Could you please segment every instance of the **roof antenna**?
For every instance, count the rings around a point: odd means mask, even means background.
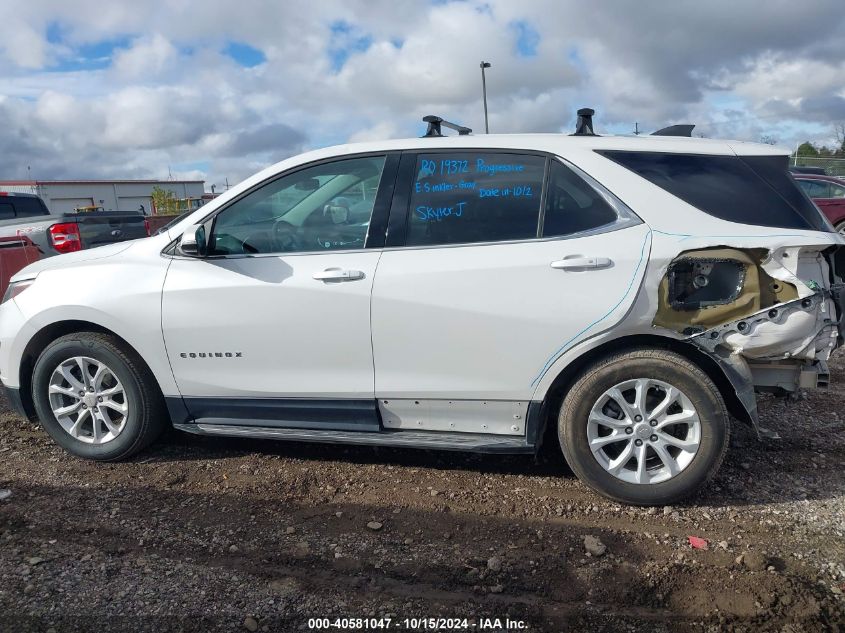
[[[594,133],[593,127],[592,118],[595,113],[594,109],[590,108],[582,108],[577,111],[578,117],[576,127],[576,132],[572,135],[587,136],[599,136]]]
[[[472,131],[470,128],[447,121],[436,115],[428,115],[422,118],[424,122],[428,123],[428,129],[422,138],[431,137],[443,137],[441,126],[445,126],[451,129],[458,131],[459,135],[469,135]]]
[[[652,133],[651,135],[663,136],[692,137],[692,131],[695,126],[694,124],[678,124],[662,128]]]

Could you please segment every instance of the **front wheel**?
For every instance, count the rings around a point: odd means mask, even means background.
[[[571,468],[582,481],[600,494],[620,502],[637,505],[657,505],[671,503],[691,495],[713,477],[723,461],[729,442],[729,419],[725,404],[716,386],[701,369],[679,354],[659,349],[641,349],[613,355],[589,367],[576,382],[564,399],[559,416],[558,432],[563,452]]]
[[[116,338],[101,333],[83,332],[64,336],[50,343],[39,357],[33,370],[32,395],[38,417],[45,429],[58,444],[77,456],[99,461],[117,461],[135,454],[153,441],[165,427],[167,418],[162,396],[149,370],[137,355]]]

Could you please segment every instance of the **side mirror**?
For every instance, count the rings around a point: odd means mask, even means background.
[[[187,228],[181,237],[179,245],[180,250],[184,255],[203,258],[207,256],[207,249],[208,247],[205,227],[202,225],[194,225]]]

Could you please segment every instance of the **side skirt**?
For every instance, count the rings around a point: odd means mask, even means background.
[[[535,449],[533,444],[529,444],[525,437],[446,432],[420,431],[397,431],[389,430],[373,433],[363,433],[359,431],[345,431],[244,426],[228,424],[211,424],[201,422],[193,424],[174,424],[175,429],[201,435],[287,440],[339,444],[373,445],[424,449],[447,450],[486,453],[533,454]]]
[[[384,422],[376,400],[241,399],[233,398],[189,398],[167,397],[167,402],[174,428],[194,434],[313,442],[386,446],[486,453],[534,454],[539,448],[543,434],[545,413],[541,402],[529,402],[522,433],[502,434],[501,424],[494,423],[502,411],[490,410],[490,424],[467,425],[460,416],[461,410],[455,411],[455,424],[449,424],[444,414],[445,426],[459,427],[455,430],[390,428]],[[461,427],[484,429],[488,432],[469,432]]]

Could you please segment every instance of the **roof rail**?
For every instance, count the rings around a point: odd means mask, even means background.
[[[594,109],[590,108],[582,108],[577,111],[578,116],[576,126],[576,130],[573,135],[584,136],[598,136],[593,129],[592,117],[595,113]]]
[[[692,131],[695,126],[694,124],[678,124],[662,128],[650,134],[652,135],[663,136],[690,137],[692,136]]]
[[[441,125],[457,131],[461,135],[469,135],[472,131],[470,128],[447,121],[436,115],[428,115],[422,118],[424,122],[428,123],[428,127],[426,132],[422,138],[431,137],[442,137]]]

